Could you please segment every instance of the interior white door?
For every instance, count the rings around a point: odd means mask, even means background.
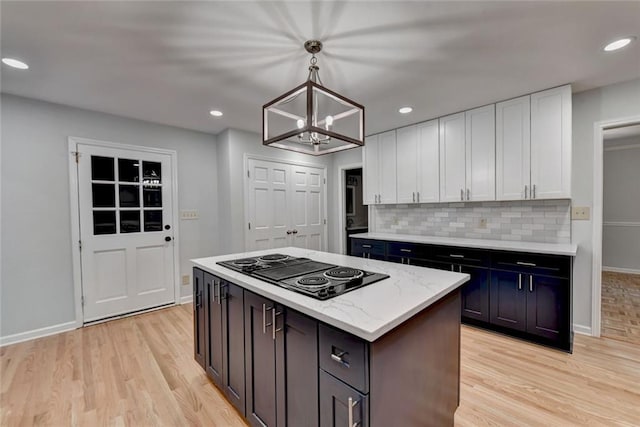
[[[245,241],[247,250],[272,249],[289,246],[318,250],[326,250],[324,216],[326,187],[324,169],[256,159],[248,159],[248,216],[249,222]]]
[[[417,125],[418,131],[418,176],[417,199],[419,203],[431,203],[440,201],[439,192],[439,125],[438,120],[434,120]]]
[[[478,201],[486,201],[495,200],[495,104],[465,111],[466,129],[466,189],[465,200]]]
[[[379,151],[380,153],[378,135],[374,135],[366,138],[363,150],[363,171],[364,175],[363,190],[363,204],[370,205],[378,203],[378,195],[380,192]]]
[[[461,201],[465,199],[465,188],[466,184],[465,175],[466,171],[465,160],[465,112],[447,116],[439,119],[440,145],[440,201],[446,202],[457,201]]]
[[[172,179],[174,166],[170,155],[125,149],[118,149],[79,143],[76,148],[79,154],[78,171],[78,184],[81,248],[82,287],[84,302],[84,323],[175,302],[174,283],[174,264]]]
[[[406,127],[397,130],[397,154],[396,158],[397,168],[397,203],[417,203],[418,181],[418,128],[417,125]]]
[[[496,104],[496,200],[519,200],[529,198],[530,192],[530,96],[525,96]]]

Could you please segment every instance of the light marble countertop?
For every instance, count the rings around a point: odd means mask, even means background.
[[[260,295],[371,342],[374,341],[437,301],[469,280],[470,275],[388,262],[296,248],[284,248],[195,259],[191,260],[193,265]],[[390,278],[365,286],[324,301],[315,299],[251,277],[216,264],[216,262],[261,255],[268,253],[281,253],[297,257],[305,257],[317,261],[387,274]]]
[[[383,233],[361,233],[349,235],[350,238],[355,238],[402,242],[428,244],[469,248],[485,249],[545,254],[572,256],[576,257],[577,249],[577,245],[573,244],[551,243],[542,243],[518,241],[508,241],[498,240],[458,238],[403,234]]]

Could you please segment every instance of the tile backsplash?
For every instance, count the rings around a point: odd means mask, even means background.
[[[375,227],[372,231],[386,233],[426,235],[449,237],[557,243],[571,243],[570,200],[533,200],[528,201],[494,202],[463,202],[443,204],[401,205],[378,205],[373,207],[373,216]]]

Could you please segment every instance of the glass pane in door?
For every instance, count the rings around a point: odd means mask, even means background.
[[[120,233],[129,233],[140,232],[140,211],[136,210],[131,211],[120,211]]]
[[[94,235],[112,234],[116,234],[116,218],[115,211],[94,211],[93,213]]]
[[[139,185],[124,185],[120,184],[119,187],[120,207],[140,207],[139,192]]]
[[[114,181],[114,159],[110,157],[95,156],[91,156],[91,180]]]
[[[144,212],[144,232],[162,231],[162,210],[148,210]]]
[[[161,184],[161,163],[157,162],[143,161],[143,184]]]
[[[92,183],[92,193],[93,207],[115,207],[115,184],[100,184]]]
[[[139,182],[139,167],[140,161],[133,159],[118,159],[118,180],[122,182]]]
[[[162,187],[158,186],[149,186],[145,185],[143,188],[143,199],[144,207],[162,207]]]

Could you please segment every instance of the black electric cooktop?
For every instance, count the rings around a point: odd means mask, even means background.
[[[247,275],[302,294],[318,299],[325,300],[387,278],[390,276],[382,274],[315,261],[307,258],[300,258],[292,257],[282,254],[274,253],[258,257],[246,258],[217,262],[222,266]]]

